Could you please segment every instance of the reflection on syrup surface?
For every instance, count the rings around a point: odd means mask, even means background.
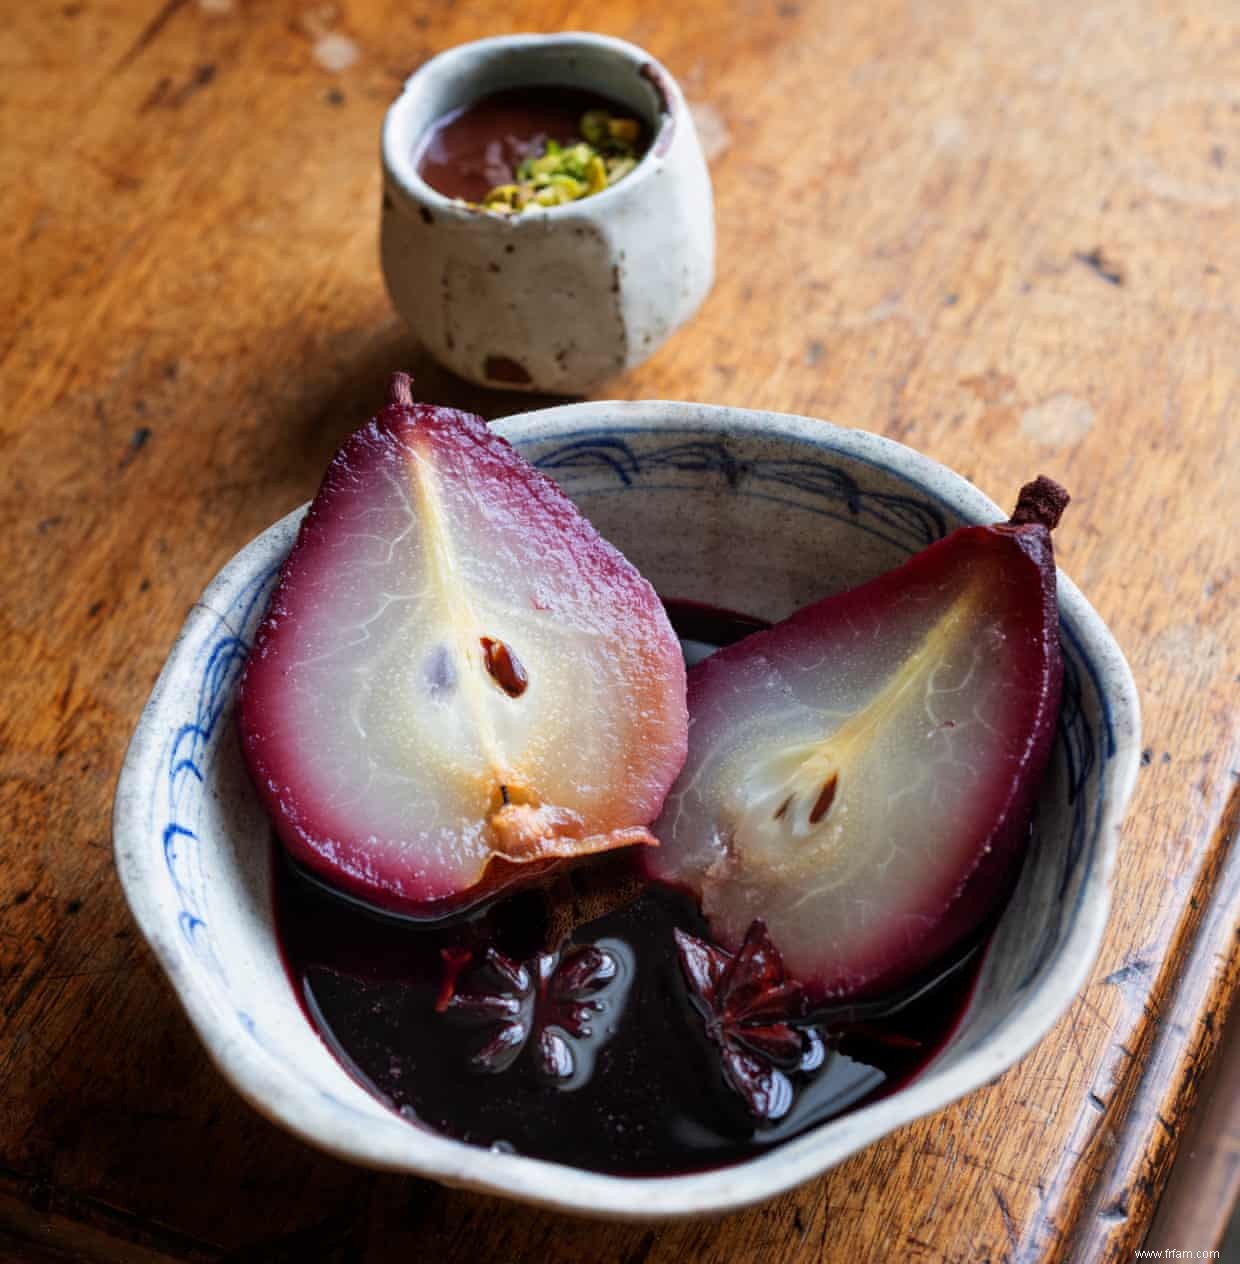
[[[616,1174],[663,1174],[739,1162],[899,1085],[925,1065],[949,1036],[967,1001],[975,973],[973,961],[950,972],[885,1019],[857,1013],[833,1016],[807,1044],[802,1066],[787,1073],[794,1092],[790,1110],[774,1123],[757,1123],[727,1079],[677,958],[674,928],[708,940],[709,930],[690,896],[673,888],[639,882],[630,859],[618,854],[577,866],[548,890],[521,892],[468,919],[430,928],[381,917],[337,898],[277,856],[277,919],[288,970],[309,1017],[335,1055],[368,1090],[410,1120],[461,1140]],[[739,639],[762,624],[691,603],[668,603],[688,657]]]

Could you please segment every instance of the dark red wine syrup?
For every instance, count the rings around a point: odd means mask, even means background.
[[[277,847],[275,888],[278,931],[290,979],[314,1027],[346,1068],[369,1092],[412,1122],[468,1142],[614,1174],[651,1175],[706,1169],[744,1160],[908,1082],[943,1047],[964,1009],[975,979],[977,954],[950,970],[884,1018],[869,1004],[850,1026],[826,1025],[818,1063],[788,1073],[794,1090],[792,1108],[776,1122],[758,1123],[726,1079],[698,1008],[691,999],[674,945],[674,927],[709,940],[706,924],[689,894],[657,883],[573,930],[556,957],[544,957],[547,985],[539,990],[535,966],[556,901],[572,902],[597,887],[617,889],[636,874],[623,854],[578,866],[550,892],[522,891],[468,918],[428,928],[378,915],[340,899],[296,870]],[[569,979],[576,945],[600,948],[613,968],[604,986],[590,993],[589,1036],[567,1036],[555,999],[557,980]],[[762,624],[693,603],[668,602],[668,610],[690,657],[736,640]],[[527,966],[528,986],[523,993],[480,964],[486,947]],[[503,1070],[479,1056],[500,1031],[499,1011],[524,1016],[508,1033]],[[491,992],[480,1006],[444,1007],[445,997],[458,989]],[[445,973],[471,949],[470,965],[445,990]],[[548,1034],[566,1063],[549,1075]]]

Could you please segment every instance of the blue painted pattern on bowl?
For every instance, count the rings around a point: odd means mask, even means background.
[[[235,690],[245,655],[302,515],[301,509],[263,533],[227,565],[192,610],[138,725],[118,787],[114,824],[118,868],[133,912],[213,1058],[250,1103],[300,1136],[345,1158],[568,1210],[623,1218],[717,1213],[771,1196],[822,1172],[897,1126],[937,1109],[1000,1075],[1047,1033],[1087,979],[1105,928],[1119,820],[1130,795],[1139,759],[1139,711],[1131,674],[1109,631],[1070,581],[1060,576],[1061,629],[1066,663],[1064,699],[1053,761],[1040,795],[1030,849],[1018,887],[988,947],[973,1000],[954,1038],[922,1076],[901,1091],[736,1167],[710,1173],[638,1179],[614,1177],[465,1145],[418,1128],[390,1113],[351,1079],[309,1027],[288,984],[275,941],[270,902],[270,831],[241,761],[232,718]],[[694,599],[772,619],[885,571],[962,523],[1000,520],[1006,515],[966,481],[920,454],[880,437],[802,418],[701,405],[656,403],[569,405],[496,423],[526,456],[559,483],[665,596]]]

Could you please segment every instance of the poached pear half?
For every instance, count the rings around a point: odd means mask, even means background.
[[[687,761],[654,828],[663,845],[643,857],[652,876],[688,886],[698,895],[716,941],[735,952],[756,919],[763,919],[790,975],[816,1000],[845,999],[896,989],[973,936],[1004,902],[1023,856],[1034,799],[1051,751],[1063,680],[1051,532],[1068,497],[1048,479],[1023,488],[1017,511],[1008,523],[960,528],[894,570],[852,590],[828,597],[708,657],[689,672],[690,743]]]
[[[555,484],[528,464],[478,416],[412,402],[408,377],[396,375],[390,404],[337,452],[300,529],[256,638],[240,687],[239,722],[244,757],[280,838],[293,857],[332,885],[381,908],[421,918],[452,912],[559,861],[655,839],[648,829],[683,762],[686,749],[685,673],[677,639],[651,586],[588,522]]]

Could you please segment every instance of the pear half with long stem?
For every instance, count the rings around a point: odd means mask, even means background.
[[[241,743],[255,784],[289,853],[332,885],[382,908],[424,918],[452,912],[559,861],[655,840],[648,828],[684,760],[686,744],[685,674],[675,635],[651,586],[591,526],[562,492],[474,415],[412,403],[409,378],[397,374],[389,406],[348,440],[333,459],[282,572],[240,684]]]
[[[790,972],[818,1000],[871,995],[906,982],[975,934],[1006,898],[1022,858],[1034,798],[1050,754],[1063,681],[1051,533],[1068,498],[1056,484],[1041,478],[1024,489],[1010,523],[958,529],[896,569],[856,589],[827,598],[705,659],[689,672],[690,752],[655,828],[663,846],[645,859],[653,876],[687,885],[698,894],[717,940],[736,950],[755,918],[763,919]]]

